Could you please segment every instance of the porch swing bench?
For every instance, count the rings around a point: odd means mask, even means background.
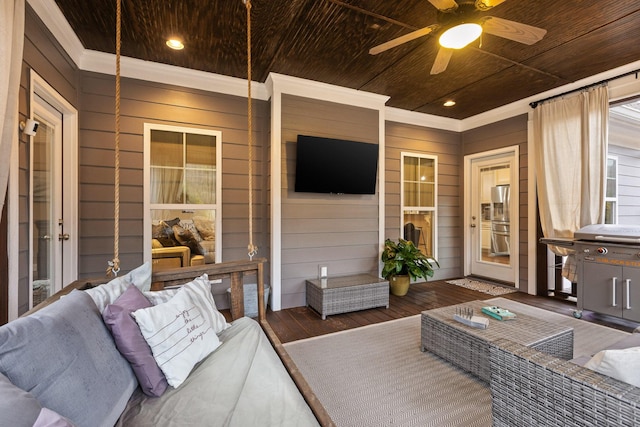
[[[231,293],[231,327],[218,334],[223,344],[197,365],[179,388],[169,387],[161,397],[147,397],[138,386],[131,390],[125,406],[115,419],[100,420],[94,419],[93,425],[159,425],[168,426],[197,425],[205,422],[209,425],[273,425],[310,426],[314,425],[333,426],[333,422],[289,356],[266,319],[265,315],[263,269],[267,259],[260,259],[236,261],[157,271],[151,274],[151,292],[182,285],[206,273],[209,280],[222,279],[230,281]],[[96,288],[106,281],[102,280],[79,280],[67,286],[9,325],[18,322],[26,322],[31,318],[56,323],[55,317],[63,311],[67,321],[75,316],[72,312],[77,312],[84,324],[78,325],[60,325],[60,339],[69,331],[68,326],[89,330],[104,328],[103,320],[97,307],[82,307],[75,303],[82,291]],[[244,317],[244,276],[256,277],[258,294],[258,321]],[[88,411],[95,396],[84,396],[85,401],[69,404],[83,406],[81,411]],[[82,372],[74,371],[65,375],[78,376],[77,381],[81,383],[91,382],[91,378],[84,378]],[[73,410],[64,414],[63,405],[51,409],[68,418],[73,415]],[[91,371],[108,371],[108,367],[94,366]],[[112,341],[108,350],[117,355],[116,345]],[[101,325],[87,324],[87,311],[90,318]],[[3,354],[3,345],[0,345],[0,360]],[[109,359],[110,370],[116,364]],[[70,354],[77,353],[74,349],[68,348]],[[240,390],[235,398],[229,397]],[[39,345],[33,342],[28,348]],[[5,368],[0,363],[0,373]],[[94,306],[89,300],[85,305]]]

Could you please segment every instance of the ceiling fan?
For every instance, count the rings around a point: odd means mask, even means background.
[[[430,73],[434,75],[445,71],[454,50],[463,48],[480,37],[483,32],[525,44],[531,45],[542,39],[547,31],[543,29],[525,24],[491,16],[481,16],[478,12],[484,12],[502,3],[507,0],[482,0],[468,1],[442,0],[427,0],[438,9],[438,23],[417,30],[369,49],[369,54],[376,55],[410,41],[442,29],[446,30],[441,35],[439,41],[440,47]]]

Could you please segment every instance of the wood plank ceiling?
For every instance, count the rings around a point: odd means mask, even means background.
[[[367,52],[372,47],[415,30],[438,22],[438,10],[426,0],[252,0],[252,72],[254,81],[265,82],[269,71],[390,96],[387,106],[458,119],[463,119],[580,79],[640,60],[640,0],[508,0],[483,14],[511,20],[546,29],[547,33],[541,41],[529,46],[491,35],[483,35],[480,41],[454,53],[447,69],[437,76],[429,74],[438,49],[436,32],[375,56]],[[123,0],[122,54],[130,57],[246,79],[246,10],[241,0]],[[115,0],[55,0],[86,49],[115,53]],[[166,48],[165,39],[173,35],[181,37],[187,46],[181,52]],[[451,98],[458,103],[449,109],[442,104]]]

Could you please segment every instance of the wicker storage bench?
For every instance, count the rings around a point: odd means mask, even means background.
[[[360,275],[348,276],[325,279],[306,280],[306,293],[307,305],[321,314],[323,320],[329,315],[349,312],[378,307],[389,307],[389,282],[372,275]]]

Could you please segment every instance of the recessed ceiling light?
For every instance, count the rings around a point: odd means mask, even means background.
[[[177,50],[181,50],[184,48],[184,44],[178,39],[170,39],[166,41],[166,45],[172,49]]]
[[[442,104],[446,107],[451,107],[455,105],[456,103],[456,102],[452,100],[449,100],[443,103],[445,104]]]

